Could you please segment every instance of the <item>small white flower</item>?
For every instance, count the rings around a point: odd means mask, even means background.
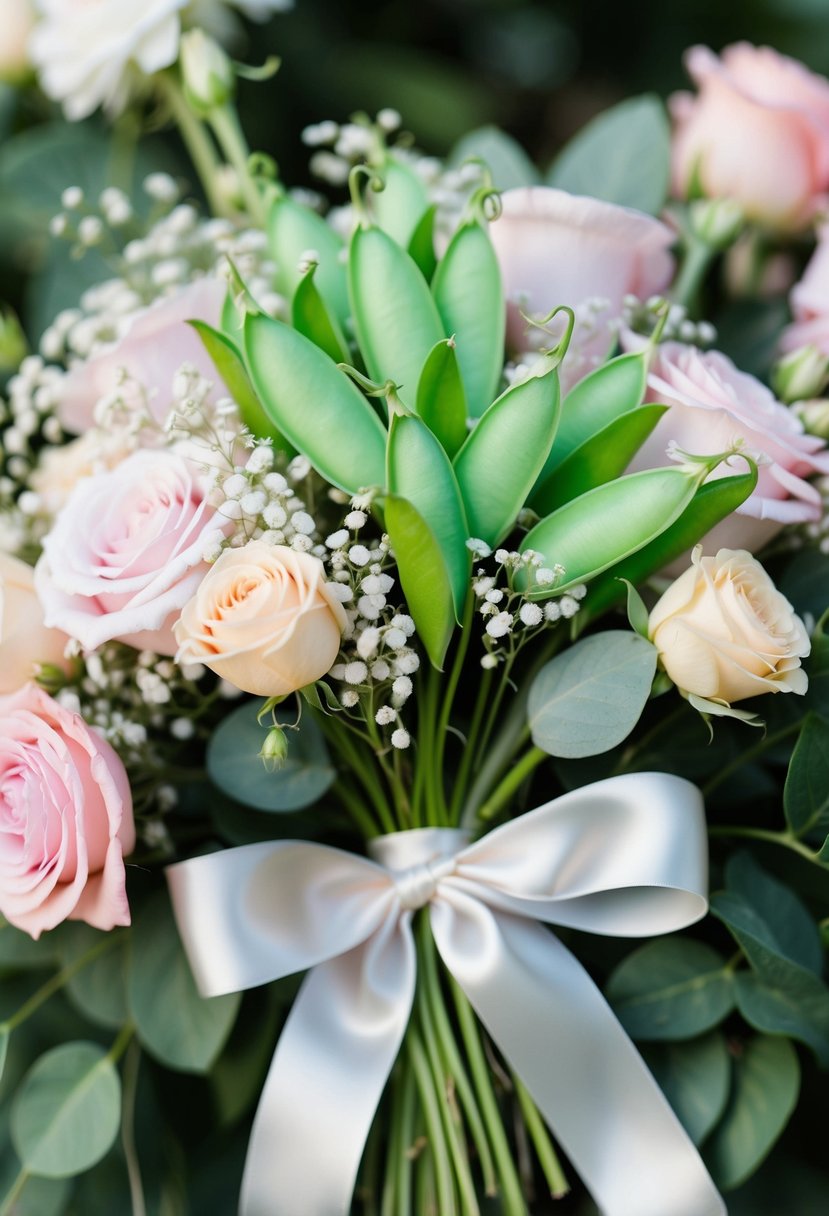
[[[544,607],[544,611],[545,619],[549,622],[553,622],[558,621],[561,617],[561,611],[559,603],[555,600],[548,600]]]
[[[352,564],[359,568],[363,567],[368,564],[371,559],[369,551],[365,546],[357,544],[352,546],[349,550],[348,555]]]
[[[399,750],[403,750],[409,747],[410,743],[410,736],[408,731],[403,728],[398,728],[392,733],[391,738],[392,746]]]
[[[373,595],[385,595],[390,592],[394,585],[394,579],[390,576],[386,574],[379,574],[375,575],[371,574],[362,579],[360,584],[361,588],[366,594]]]
[[[368,669],[365,663],[360,661],[353,661],[346,664],[344,670],[344,677],[346,682],[350,684],[361,684],[366,681],[368,674]]]
[[[311,535],[316,530],[316,525],[314,519],[306,512],[301,510],[295,512],[291,517],[291,523],[295,530],[300,533],[307,536]]]
[[[391,669],[389,663],[383,659],[379,659],[373,663],[370,669],[371,676],[374,680],[381,681],[387,680],[391,673]]]
[[[244,512],[249,515],[256,516],[260,514],[267,504],[267,499],[264,492],[260,490],[254,490],[244,495],[241,501],[241,505]]]
[[[279,502],[270,502],[264,508],[262,514],[266,524],[270,528],[275,529],[279,529],[283,527],[287,521],[287,513]]]
[[[534,627],[541,623],[543,619],[543,610],[541,606],[535,603],[527,602],[521,605],[519,612],[519,616],[523,624],[528,627]]]
[[[407,641],[407,635],[401,630],[390,626],[386,631],[384,635],[384,641],[386,646],[393,650],[399,650],[405,648]]]
[[[84,194],[82,189],[77,186],[72,186],[67,188],[62,192],[61,199],[61,204],[64,209],[69,210],[74,210],[82,206],[84,202]]]
[[[411,679],[406,675],[398,676],[394,681],[392,685],[392,692],[397,699],[406,700],[412,694],[413,686]]]
[[[420,668],[420,660],[418,655],[413,651],[406,651],[395,656],[394,663],[395,673],[402,675],[412,675]]]
[[[357,610],[362,617],[368,620],[374,620],[378,619],[385,605],[385,597],[382,595],[363,595],[358,599],[357,606]]]
[[[565,618],[571,618],[579,611],[579,604],[577,600],[570,595],[564,595],[559,599],[559,604],[561,615]]]
[[[480,664],[483,669],[488,670],[494,669],[498,664],[498,659],[496,655],[487,652],[480,660]]]
[[[176,718],[170,724],[170,731],[174,738],[178,740],[186,740],[192,738],[195,732],[195,728],[191,719],[185,718]]]
[[[247,492],[249,485],[248,479],[242,473],[235,473],[226,478],[222,486],[223,492],[228,499],[238,499]]]
[[[375,712],[375,720],[377,724],[382,726],[389,725],[396,720],[397,716],[395,710],[388,706],[382,706]]]
[[[466,542],[466,547],[476,556],[484,558],[489,556],[492,551],[490,546],[482,540],[477,538],[469,538]]]
[[[347,689],[342,692],[340,699],[342,705],[346,708],[352,708],[359,704],[359,694],[353,689]]]
[[[282,474],[277,472],[272,472],[267,474],[264,480],[264,486],[267,491],[272,494],[277,495],[281,494],[288,490],[288,482]]]
[[[555,582],[556,576],[555,571],[546,567],[542,567],[536,570],[535,575],[536,583],[540,586],[547,586],[551,585]]]
[[[349,539],[349,532],[344,528],[336,531],[327,537],[325,541],[325,545],[332,550],[341,548]]]
[[[367,520],[367,516],[362,510],[353,510],[346,515],[343,522],[346,527],[350,529],[356,530],[364,526]]]
[[[379,629],[373,627],[369,627],[362,631],[357,640],[357,650],[361,657],[367,660],[375,655],[379,647],[381,635]]]
[[[486,631],[489,636],[497,639],[506,636],[510,631],[514,619],[512,614],[507,612],[501,612],[494,616],[487,622]]]
[[[498,604],[504,599],[504,594],[502,590],[494,588],[487,591],[485,595],[486,601],[492,604]]]

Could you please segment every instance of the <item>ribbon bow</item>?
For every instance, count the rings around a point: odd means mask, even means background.
[[[471,845],[461,830],[430,828],[400,832],[370,842],[376,862],[328,846],[294,841],[254,843],[170,866],[168,878],[178,925],[201,992],[207,996],[245,989],[309,968],[279,1040],[254,1123],[242,1187],[241,1216],[347,1216],[366,1137],[409,1020],[415,985],[414,910],[428,904],[431,928],[440,955],[505,1057],[522,1081],[606,1216],[724,1216],[726,1210],[694,1147],[615,1016],[579,962],[539,921],[613,936],[632,937],[674,932],[706,914],[707,858],[702,798],[695,786],[672,775],[642,772],[611,778],[564,795],[498,828]]]

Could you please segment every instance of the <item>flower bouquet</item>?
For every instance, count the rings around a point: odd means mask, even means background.
[[[250,154],[233,102],[240,68],[223,51],[228,5],[151,3],[134,15],[104,0],[85,8],[49,3],[29,42],[42,88],[77,121],[102,103],[111,115],[178,124],[208,202],[202,213],[176,178],[155,168],[131,192],[108,182],[96,197],[66,181],[51,227],[90,275],[9,378],[3,407],[0,591],[0,1085],[0,1213],[241,1213],[245,1216],[467,1216],[605,1212],[611,1216],[716,1216],[763,1162],[790,1121],[815,1119],[814,1067],[829,1061],[829,991],[822,977],[829,859],[826,516],[829,353],[822,216],[829,179],[828,83],[768,49],[692,50],[687,63],[699,93],[672,99],[673,136],[659,104],[647,98],[595,119],[558,157],[547,180],[501,181],[509,138],[471,135],[454,164],[419,154],[391,110],[305,130],[328,200],[289,188],[266,155]],[[87,20],[96,22],[106,59],[90,56]],[[752,174],[737,156],[757,130]],[[239,3],[254,18],[281,5]],[[614,177],[610,147],[629,167]]]

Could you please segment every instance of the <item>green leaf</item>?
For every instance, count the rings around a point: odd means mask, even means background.
[[[335,363],[349,363],[348,346],[338,322],[328,308],[317,288],[314,279],[317,267],[312,265],[299,282],[292,301],[292,325],[302,334],[323,350]]]
[[[66,990],[73,1003],[91,1022],[115,1030],[128,1020],[125,978],[125,941],[123,937],[109,944],[110,935],[79,923],[66,926],[67,931],[61,940],[61,962],[63,967],[72,967],[84,955],[99,945],[103,945],[103,952],[86,963],[67,981]]]
[[[531,499],[532,508],[540,515],[546,515],[565,503],[595,487],[621,475],[669,406],[648,403],[629,411],[612,420],[573,451],[542,481],[534,488]]]
[[[705,1153],[705,1159],[715,1181],[722,1190],[732,1189],[748,1178],[764,1159],[787,1123],[796,1103],[800,1085],[800,1072],[796,1053],[789,1040],[758,1035],[748,1042],[743,1051],[734,1061],[734,1077],[731,1094],[723,1118],[714,1130]]]
[[[829,604],[829,556],[810,547],[799,552],[787,566],[781,577],[776,581],[780,591],[792,604],[800,616],[810,613],[815,619],[819,619]]]
[[[2,1080],[8,1050],[9,1038],[9,1032],[6,1026],[0,1026],[0,1080]]]
[[[301,260],[309,250],[314,250],[319,264],[316,276],[317,289],[341,325],[349,315],[346,271],[339,257],[343,248],[343,240],[323,218],[306,206],[286,195],[274,199],[267,219],[267,232],[270,251],[276,267],[275,276],[275,289],[288,299],[292,299],[302,277]]]
[[[560,408],[558,372],[554,367],[540,376],[532,376],[507,390],[487,409],[456,456],[454,466],[466,509],[470,535],[494,546],[511,530],[552,444],[556,431]]]
[[[689,1040],[711,1029],[724,1019],[735,1005],[733,977],[718,953],[705,944],[690,939],[673,937],[654,940],[634,951],[617,966],[606,985],[606,996],[627,1032],[636,1040]]]
[[[740,972],[735,975],[737,1004],[740,1013],[751,1026],[760,1031],[795,1038],[812,1048],[823,1068],[829,1067],[829,988],[812,972],[800,970],[799,974],[785,973],[777,982],[752,972]]]
[[[820,623],[812,636],[811,652],[803,664],[809,678],[809,686],[804,700],[807,706],[825,717],[829,717],[829,636],[825,633]]]
[[[454,344],[450,338],[437,343],[430,353],[424,365],[418,385],[416,403],[417,413],[439,439],[449,457],[453,458],[466,439],[467,404]]]
[[[433,665],[440,670],[455,624],[455,618],[451,579],[438,540],[414,505],[402,498],[390,494],[385,501],[385,523],[397,561],[399,577],[408,608],[415,622],[418,634]]]
[[[387,456],[387,485],[391,494],[408,500],[417,510],[438,542],[450,579],[456,619],[460,617],[469,588],[471,554],[466,545],[469,534],[460,490],[450,460],[437,438],[422,419],[415,415],[396,415],[391,420]]]
[[[0,916],[0,967],[19,968],[51,967],[58,959],[58,945],[54,933],[48,932],[41,935],[36,941],[27,933],[10,924]]]
[[[304,454],[325,479],[351,495],[366,487],[383,485],[385,473],[386,430],[367,400],[326,354],[296,330],[263,314],[247,315],[244,324],[244,352],[253,385],[267,413],[298,450]]]
[[[275,812],[295,811],[317,802],[330,787],[336,777],[321,730],[308,712],[304,714],[298,729],[285,731],[288,748],[287,758],[280,769],[269,771],[259,754],[268,730],[256,721],[261,702],[252,702],[239,707],[221,721],[209,740],[207,752],[207,772],[214,785],[236,801],[260,811]]]
[[[202,321],[191,321],[190,325],[198,333],[207,352],[235,402],[239,407],[242,420],[253,434],[261,438],[272,438],[277,448],[293,453],[294,449],[290,448],[263,408],[252,387],[241,355],[234,343],[228,336]]]
[[[727,890],[742,898],[766,927],[767,941],[784,956],[816,974],[821,974],[823,960],[818,930],[809,912],[794,891],[762,868],[748,851],[740,851],[729,858],[725,872]]]
[[[436,213],[436,206],[432,205],[423,214],[412,236],[407,249],[409,255],[417,266],[426,281],[431,282],[437,263],[434,245],[434,232]]]
[[[810,713],[805,721],[790,761],[784,789],[784,807],[786,818],[793,833],[798,837],[814,832],[826,833],[829,828],[829,722],[814,713]]]
[[[431,203],[424,183],[414,170],[389,153],[378,167],[380,175],[385,184],[382,191],[369,193],[370,212],[378,226],[403,248],[407,247],[415,234],[419,223]]]
[[[654,95],[647,94],[626,100],[594,118],[566,145],[553,164],[547,179],[549,185],[580,195],[587,195],[656,215],[660,212],[667,197],[670,171],[670,129],[663,103]]]
[[[120,1081],[114,1065],[100,1046],[86,1042],[72,1042],[53,1048],[39,1059],[26,1076],[14,1100],[11,1115],[12,1141],[23,1165],[29,1172],[51,1178],[68,1177],[88,1170],[106,1154],[117,1136],[120,1124]]]
[[[641,597],[632,583],[626,581],[627,593],[627,614],[629,623],[632,629],[642,637],[648,640],[648,611]]]
[[[455,146],[449,158],[449,164],[459,166],[471,158],[479,159],[489,167],[495,187],[501,191],[540,183],[540,175],[524,149],[517,141],[494,125],[486,125],[471,131],[463,136]]]
[[[176,1071],[200,1074],[207,1073],[218,1056],[233,1026],[241,999],[238,993],[203,999],[197,991],[166,893],[161,893],[141,909],[133,924],[128,972],[128,997],[131,1016],[140,1042],[154,1058]]]
[[[636,724],[648,699],[656,665],[656,649],[637,634],[620,631],[607,631],[581,640],[546,664],[534,679],[529,693],[528,718],[534,744],[552,755],[571,758],[595,755],[609,750],[627,737]]]
[[[715,1032],[685,1042],[648,1045],[642,1052],[644,1059],[684,1127],[695,1145],[701,1144],[722,1115],[728,1098],[731,1079],[731,1063],[725,1038],[722,1034]]]

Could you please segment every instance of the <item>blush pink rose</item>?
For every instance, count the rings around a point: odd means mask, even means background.
[[[829,81],[807,70],[802,64],[769,48],[740,43],[727,47],[719,58],[708,48],[696,45],[685,54],[685,65],[699,91],[696,96],[683,92],[670,99],[675,125],[673,149],[673,185],[678,196],[686,196],[694,182],[710,197],[729,197],[740,204],[748,218],[777,229],[790,230],[804,226],[815,213],[829,184]]]
[[[80,716],[66,709],[31,682],[11,696],[0,697],[0,912],[9,922],[35,937],[68,919],[82,920],[102,931],[130,923],[123,857],[134,849],[135,837],[130,790],[124,766],[110,745],[89,728]]]
[[[741,437],[749,454],[763,457],[756,490],[734,513],[717,525],[705,539],[706,548],[719,547],[756,551],[774,537],[785,525],[820,519],[822,507],[818,490],[805,479],[816,473],[829,473],[829,453],[823,440],[805,433],[801,421],[774,397],[768,388],[749,374],[743,373],[723,354],[673,342],[659,346],[649,376],[647,400],[669,404],[669,409],[631,463],[629,471],[664,466],[670,461],[665,451],[672,440],[686,452],[705,456],[726,450]],[[736,471],[722,463],[710,476],[714,479]]]
[[[171,628],[179,613],[197,589],[208,568],[203,555],[233,526],[207,503],[206,488],[192,464],[181,455],[169,451],[138,450],[114,469],[84,479],[77,484],[43,543],[43,553],[35,572],[35,584],[47,624],[79,640],[85,650],[93,650],[108,640],[118,640],[171,656],[177,649]]]
[[[96,353],[72,369],[62,382],[58,414],[62,425],[70,432],[81,433],[93,424],[96,403],[116,390],[123,369],[146,390],[154,417],[161,423],[172,404],[172,387],[177,371],[188,362],[203,376],[215,384],[214,394],[229,395],[196,332],[187,322],[191,320],[201,320],[215,327],[219,325],[226,289],[224,282],[217,278],[205,277],[183,287],[174,293],[135,313],[120,339]]]
[[[784,331],[781,338],[781,350],[787,352],[810,344],[829,357],[829,225],[823,224],[818,230],[818,244],[800,280],[791,291],[790,300],[794,321]]]
[[[558,305],[566,305],[579,311],[590,301],[602,302],[594,326],[577,323],[568,357],[570,382],[577,379],[608,354],[615,338],[610,323],[620,317],[624,297],[629,293],[644,299],[665,289],[673,276],[674,260],[669,250],[676,237],[669,228],[651,216],[625,207],[547,187],[527,187],[506,191],[502,197],[502,214],[489,228],[501,270],[508,309],[507,338],[512,350],[525,350],[540,343],[540,331],[529,328],[519,313],[542,318]]]

